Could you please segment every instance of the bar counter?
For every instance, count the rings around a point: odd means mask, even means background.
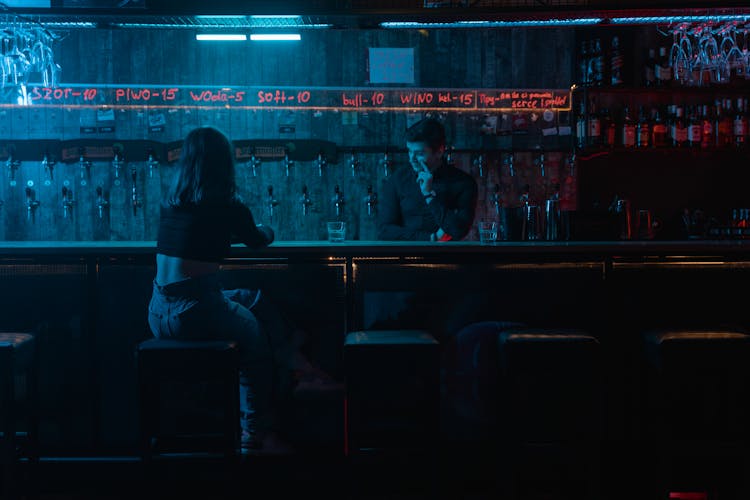
[[[440,243],[280,241],[257,251],[236,244],[219,271],[224,288],[258,288],[280,305],[309,336],[308,353],[317,364],[335,376],[343,377],[342,345],[347,332],[362,329],[425,328],[445,345],[465,327],[481,321],[517,321],[539,326],[583,328],[597,335],[606,347],[614,377],[626,377],[641,331],[654,327],[731,325],[748,328],[745,288],[750,279],[750,241],[728,240],[666,241],[503,242],[488,246],[473,242]],[[155,270],[154,241],[88,242],[0,242],[0,315],[4,331],[27,331],[39,334],[43,453],[132,453],[137,440],[134,346],[151,335],[146,316]],[[328,444],[341,439],[339,413],[316,423],[299,421],[299,431]],[[624,404],[625,392],[610,404]]]
[[[239,244],[233,245],[230,258],[356,257],[360,256],[373,257],[487,255],[500,256],[545,256],[553,261],[572,256],[609,257],[663,256],[670,257],[702,255],[720,257],[742,257],[750,255],[750,240],[723,240],[581,241],[505,241],[492,244],[481,244],[475,241],[453,242],[348,241],[341,243],[330,243],[326,241],[277,241],[268,247],[259,249],[251,249]],[[0,257],[87,257],[94,256],[108,257],[154,255],[156,241],[0,241]]]

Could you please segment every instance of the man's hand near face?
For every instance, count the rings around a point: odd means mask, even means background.
[[[426,163],[422,159],[420,161],[421,170],[418,171],[417,176],[417,182],[423,195],[426,196],[433,194],[433,190],[432,186],[433,180],[433,175]],[[427,199],[428,203],[431,201],[432,197]]]

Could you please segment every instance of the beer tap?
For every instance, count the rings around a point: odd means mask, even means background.
[[[351,173],[352,177],[356,177],[356,171],[357,171],[359,167],[359,163],[360,163],[356,156],[354,152],[354,150],[353,149],[350,153],[349,161],[348,162],[351,169]]]
[[[21,166],[21,161],[15,160],[11,152],[6,162],[6,166],[8,167],[10,180],[11,185],[15,185],[16,179],[15,180],[16,172]]]
[[[496,215],[500,215],[501,202],[500,193],[501,189],[500,184],[495,183],[494,187],[493,192],[490,199],[494,207]]]
[[[473,161],[474,165],[478,167],[479,177],[484,177],[484,173],[483,171],[485,158],[484,160],[484,154],[480,152]]]
[[[334,189],[333,203],[334,203],[336,217],[340,217],[343,211],[343,207],[345,203],[344,195],[339,186],[340,185],[336,185]]]
[[[41,163],[45,172],[49,177],[49,182],[54,180],[53,170],[54,172],[54,166],[56,165],[56,161],[52,160],[49,155],[48,151],[45,151],[42,162]]]
[[[541,152],[537,159],[535,159],[534,163],[540,167],[542,177],[545,177],[545,153]]]
[[[125,163],[120,151],[116,149],[114,158],[112,161],[112,165],[114,169],[114,175],[115,179],[118,179],[115,184],[119,184],[120,171],[123,167]]]
[[[35,217],[35,211],[39,208],[40,202],[36,198],[35,191],[28,187],[25,190],[26,196],[27,216],[27,220],[34,221]]]
[[[103,219],[105,210],[109,210],[109,201],[104,197],[103,190],[102,186],[98,186],[96,189],[97,197],[97,203],[98,215],[99,219]]]
[[[446,155],[445,159],[447,165],[452,167],[455,166],[454,152],[454,148],[453,146],[449,146],[446,150]]]
[[[574,177],[577,160],[575,151],[569,154],[566,158],[566,162],[569,168],[569,177]]]
[[[79,148],[79,161],[78,161],[80,169],[80,182],[81,186],[85,186],[90,173],[91,162],[85,158],[85,148]]]
[[[62,186],[62,203],[64,211],[64,218],[68,218],[70,214],[72,217],[72,209],[75,204],[75,200],[73,198],[73,194],[72,190],[67,188],[68,187]]]
[[[302,188],[302,194],[300,198],[300,202],[302,206],[302,211],[303,215],[309,215],[309,207],[313,204],[308,194],[308,188],[305,184]]]
[[[136,183],[137,179],[137,171],[134,165],[130,168],[132,183],[132,189],[131,202],[133,209],[133,216],[137,215],[137,208],[142,206],[142,202],[138,196]]]
[[[389,153],[387,149],[386,150],[380,162],[384,169],[384,176],[387,176],[386,177],[390,174],[390,170],[392,169],[393,162],[391,158],[389,157]]]
[[[288,149],[285,149],[283,163],[285,167],[285,173],[287,177],[289,176],[290,172],[290,168],[294,163],[294,161],[289,158],[289,153]]]
[[[269,185],[267,188],[268,195],[267,196],[267,202],[266,202],[268,209],[270,222],[273,223],[274,211],[274,207],[280,203],[274,198],[273,191],[273,186]]]
[[[149,178],[153,178],[153,169],[159,167],[160,163],[159,162],[155,157],[154,151],[153,150],[149,148],[148,151],[147,159],[147,163],[149,170]]]
[[[249,163],[252,169],[252,173],[253,177],[257,177],[257,168],[260,167],[261,163],[262,163],[261,159],[256,156],[255,152],[255,148],[253,148],[251,154],[250,158],[248,163]]]
[[[515,176],[514,161],[514,154],[515,153],[511,152],[507,154],[503,160],[503,164],[508,166],[509,170],[509,174],[511,178]]]
[[[369,217],[374,214],[378,202],[377,199],[377,193],[373,192],[373,189],[372,185],[368,185],[367,191],[367,195],[365,196],[364,201],[367,207],[367,213]]]
[[[322,177],[324,167],[328,166],[327,165],[327,160],[325,155],[324,152],[320,151],[315,161],[316,164],[318,168],[319,174]]]
[[[530,183],[529,185],[528,183],[524,185],[522,193],[520,197],[520,200],[521,206],[529,206],[531,202],[530,195]]]

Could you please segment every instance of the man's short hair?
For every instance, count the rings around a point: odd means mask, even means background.
[[[443,126],[437,119],[431,118],[425,118],[409,127],[406,132],[406,142],[423,142],[433,149],[438,149],[446,144],[445,130]]]

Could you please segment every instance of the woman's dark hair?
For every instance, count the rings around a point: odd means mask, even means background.
[[[171,188],[165,199],[167,204],[173,206],[179,206],[193,204],[222,204],[233,201],[237,195],[233,149],[229,140],[225,134],[213,127],[201,127],[190,131],[184,140],[178,165],[178,171]]]
[[[423,142],[433,149],[437,149],[440,147],[445,146],[446,142],[445,130],[443,126],[437,119],[431,118],[425,118],[409,127],[406,131],[406,142]]]

